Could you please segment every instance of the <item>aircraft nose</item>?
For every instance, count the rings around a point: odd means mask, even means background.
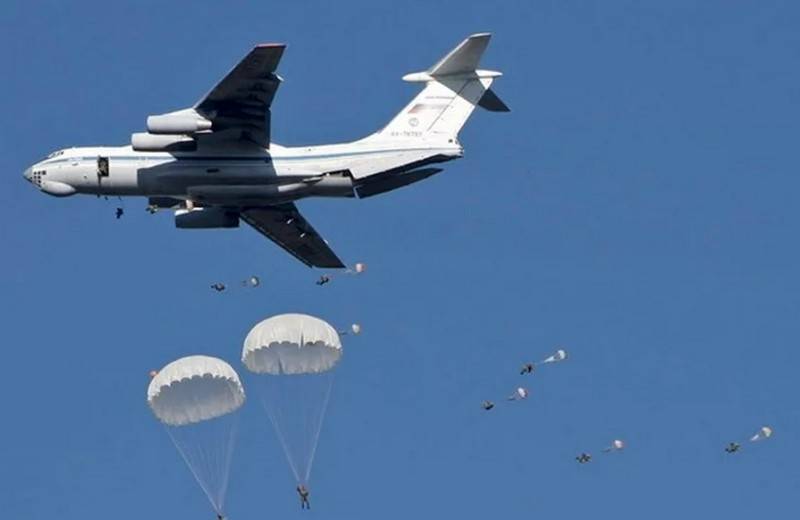
[[[29,167],[24,171],[23,176],[27,181],[32,182],[32,167]]]

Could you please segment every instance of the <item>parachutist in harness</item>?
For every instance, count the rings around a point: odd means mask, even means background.
[[[584,464],[590,462],[592,458],[590,454],[585,453],[581,453],[580,455],[576,457],[576,459],[580,464]]]
[[[527,363],[522,366],[520,373],[520,375],[530,374],[533,373],[534,369],[534,364],[532,363]]]
[[[217,282],[217,283],[212,284],[210,287],[218,292],[221,292],[225,290],[226,288],[226,286],[222,283]]]
[[[740,444],[731,441],[725,449],[726,452],[730,454],[737,452],[741,448]]]
[[[296,488],[301,500],[301,509],[310,509],[309,496],[309,491],[303,484],[299,484]]]
[[[494,404],[494,403],[488,400],[484,400],[481,405],[483,409],[487,411],[493,409],[495,405]]]
[[[124,213],[124,209],[121,207],[117,207],[115,211],[115,213],[116,219],[120,219],[123,215]]]
[[[335,372],[343,352],[342,340],[332,325],[318,318],[303,314],[291,313],[271,317],[256,324],[247,335],[241,358],[244,365],[260,381],[258,393],[267,416],[273,427],[294,477],[294,483],[304,509],[309,507],[308,500],[301,500],[307,493],[313,463],[335,377]]]
[[[320,278],[320,279],[315,282],[317,285],[322,286],[330,282],[331,280],[330,276],[323,274]]]
[[[218,513],[217,516],[217,520],[224,520],[224,516],[220,513]]]

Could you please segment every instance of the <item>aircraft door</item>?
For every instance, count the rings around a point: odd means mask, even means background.
[[[109,158],[104,156],[98,156],[97,161],[97,175],[100,179],[109,177],[110,167]]]
[[[108,156],[98,156],[96,163],[96,173],[98,184],[98,189],[102,190],[103,185],[107,183],[110,176],[110,162]]]

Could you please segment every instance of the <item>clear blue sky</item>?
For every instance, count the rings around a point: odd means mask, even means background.
[[[269,315],[295,310],[316,314],[338,325],[361,321],[365,334],[347,344],[312,477],[313,512],[301,514],[282,452],[254,399],[244,410],[227,508],[232,519],[277,518],[616,518],[786,518],[796,507],[800,468],[797,464],[800,281],[798,139],[800,132],[800,9],[795,2],[677,1],[364,2],[4,2],[0,10],[2,129],[0,133],[0,298],[3,375],[0,379],[0,511],[9,519],[210,518],[210,508],[144,401],[148,370],[190,352],[221,356],[237,366],[242,341],[251,324]],[[495,33],[483,65],[505,72],[495,89],[513,110],[510,114],[476,113],[461,135],[467,156],[436,177],[392,194],[361,201],[303,201],[302,210],[347,262],[367,261],[369,274],[318,288],[310,271],[249,229],[197,232],[177,231],[168,213],[148,216],[142,200],[125,200],[126,217],[113,220],[115,203],[84,196],[61,200],[38,193],[20,177],[23,169],[51,150],[74,145],[126,144],[148,115],[191,105],[256,42],[288,42],[273,110],[273,139],[285,145],[356,139],[380,126],[416,92],[400,76],[426,68],[465,36],[481,30]],[[564,344],[572,358],[526,380],[533,394],[526,402],[481,413],[482,398],[501,399],[518,384],[518,364],[545,355]],[[776,428],[773,439],[729,458],[721,451],[727,441],[747,437],[764,423]],[[579,451],[597,451],[617,436],[629,442],[627,452],[580,467],[572,459]],[[216,294],[207,287],[216,280],[234,282],[253,273],[263,277],[259,291]]]

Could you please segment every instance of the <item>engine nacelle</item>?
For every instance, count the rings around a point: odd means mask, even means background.
[[[197,143],[195,139],[189,136],[183,135],[156,135],[149,133],[134,133],[131,137],[131,143],[133,150],[138,151],[195,151],[197,148]]]
[[[212,127],[212,122],[204,118],[193,110],[189,109],[166,114],[150,116],[147,119],[147,129],[150,134],[190,134],[198,132],[210,130]]]
[[[221,208],[196,208],[192,209],[183,209],[175,211],[175,224],[177,228],[188,229],[234,228],[239,227],[239,215],[235,212],[227,211]]]

